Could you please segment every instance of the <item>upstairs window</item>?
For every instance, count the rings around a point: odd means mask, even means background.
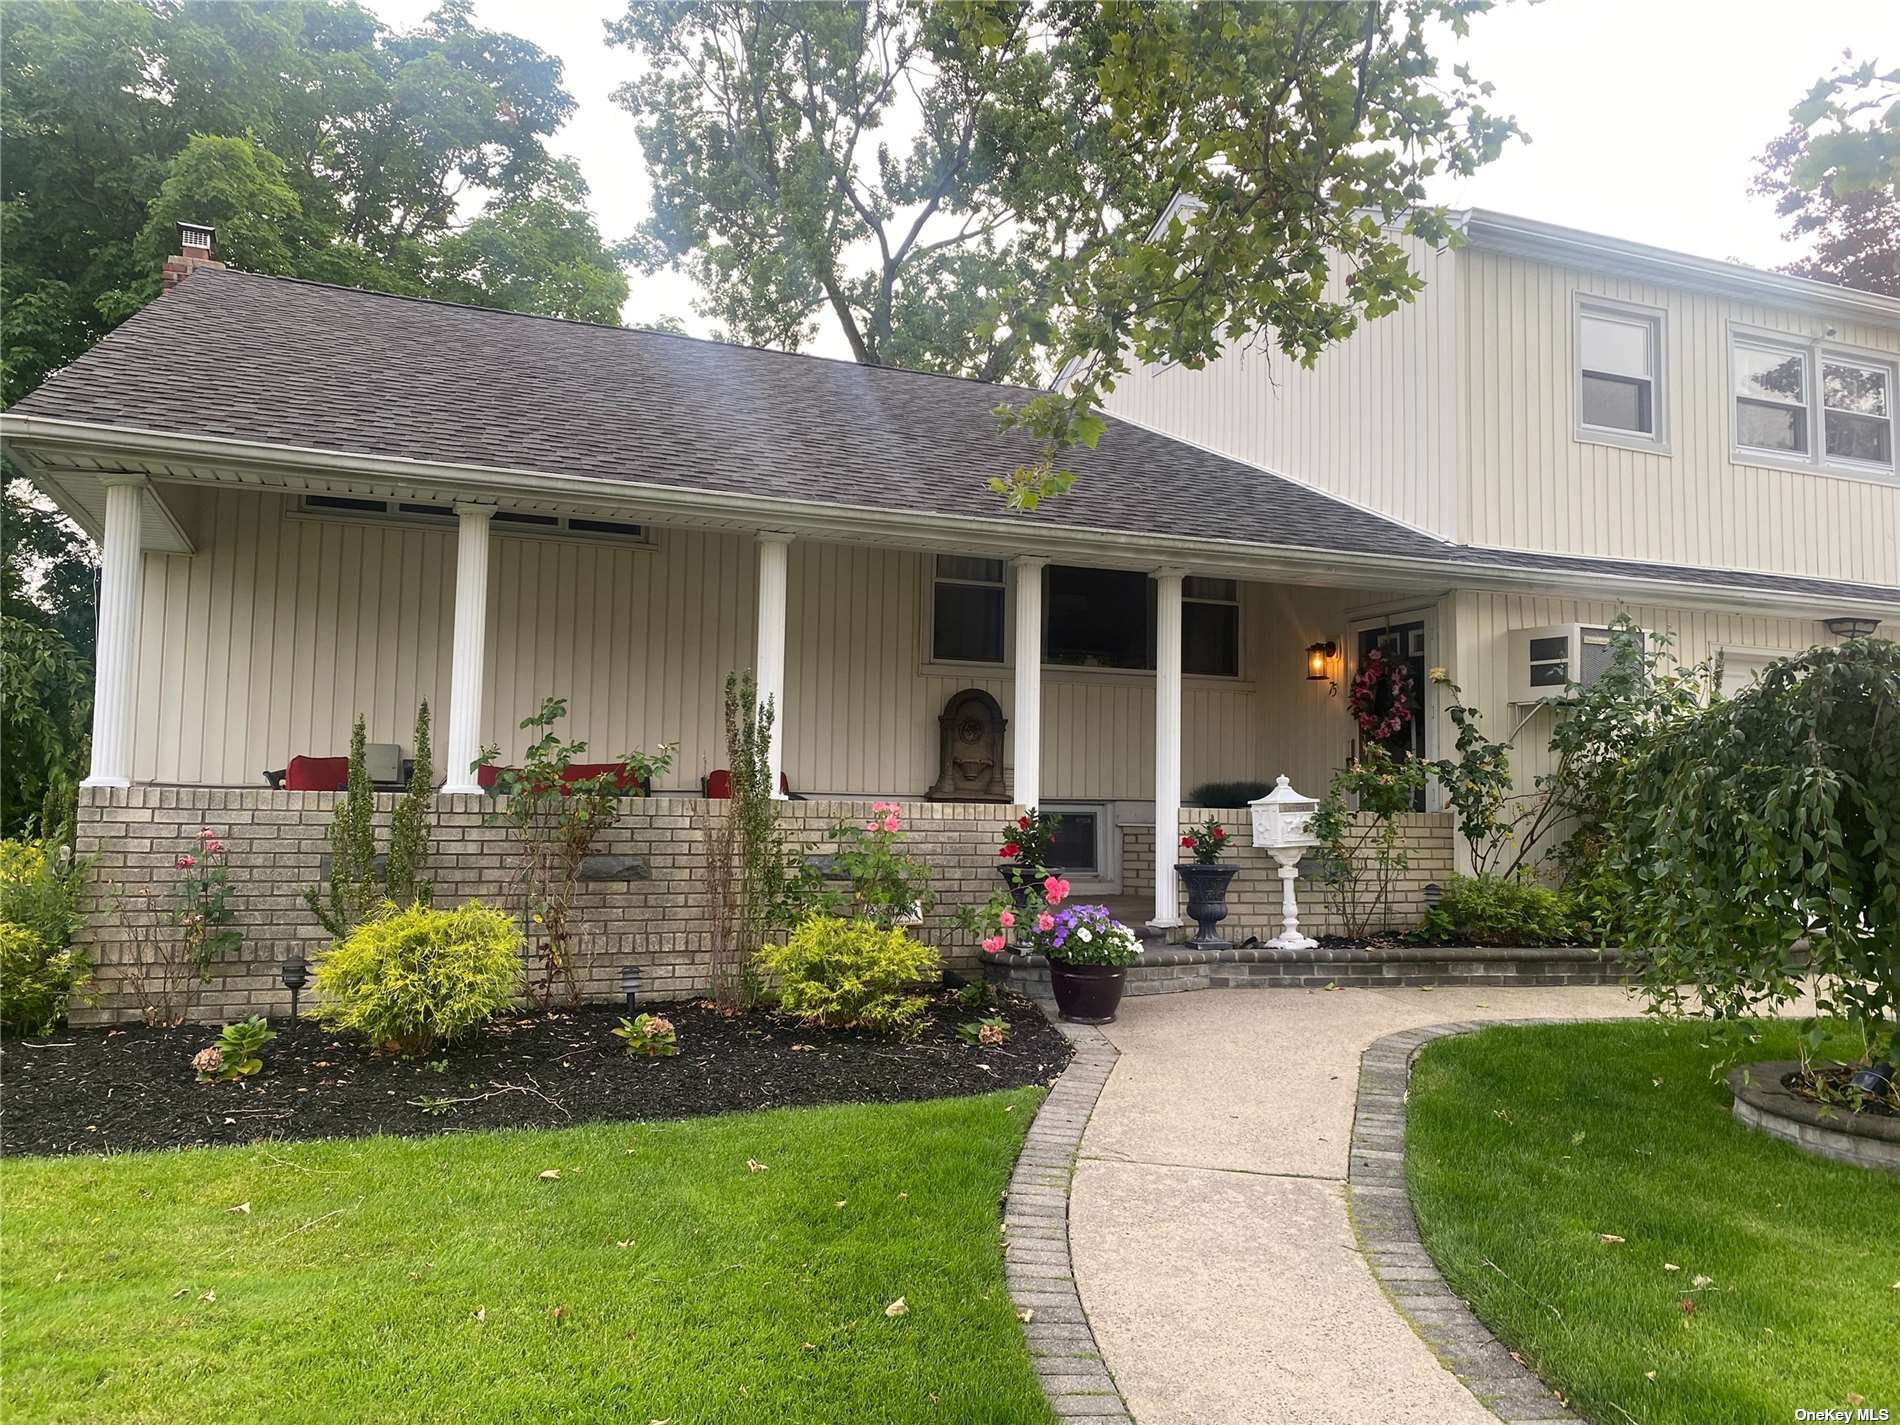
[[[1737,443],[1745,448],[1805,455],[1809,452],[1808,413],[1808,365],[1806,351],[1738,342],[1734,350]]]
[[[1004,660],[1005,568],[1003,560],[938,554],[935,558],[932,605],[932,656],[936,661],[998,663]]]
[[[1577,434],[1583,439],[1610,439],[1613,443],[1652,446],[1662,445],[1660,378],[1662,362],[1662,312],[1593,301],[1579,301],[1577,312],[1578,385],[1577,390]]]
[[[1730,350],[1734,411],[1734,457],[1737,461],[1802,466],[1892,479],[1895,472],[1894,393],[1897,360],[1877,353],[1842,350],[1826,343],[1738,330],[1731,337]]]

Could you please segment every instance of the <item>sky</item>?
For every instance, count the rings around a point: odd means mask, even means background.
[[[1812,0],[1792,8],[1783,0],[1547,0],[1512,4],[1473,19],[1471,36],[1443,55],[1495,84],[1494,108],[1514,115],[1532,139],[1468,179],[1446,181],[1433,197],[1454,207],[1479,206],[1714,258],[1775,267],[1794,256],[1768,201],[1747,193],[1757,154],[1785,126],[1788,108],[1850,48],[1857,58],[1900,64],[1900,0]],[[630,116],[612,102],[610,92],[633,72],[632,55],[605,44],[601,22],[625,7],[601,0],[476,0],[481,22],[522,35],[561,58],[579,110],[552,145],[580,162],[603,235],[612,242],[632,233],[644,216],[650,194]],[[692,285],[679,275],[634,276],[624,319],[640,326],[671,315],[702,335],[710,325],[691,311]],[[394,26],[413,26],[436,0],[366,0]],[[844,356],[842,338],[829,328],[813,350]]]

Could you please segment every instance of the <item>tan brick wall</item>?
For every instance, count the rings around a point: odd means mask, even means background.
[[[1227,860],[1240,867],[1228,891],[1229,918],[1221,925],[1222,934],[1237,943],[1254,934],[1264,941],[1280,933],[1281,888],[1277,865],[1266,851],[1252,847],[1251,815],[1247,808],[1213,809],[1184,809],[1172,847],[1178,847],[1179,836],[1211,815],[1217,817],[1227,832]],[[1400,844],[1409,863],[1393,882],[1388,929],[1399,931],[1415,928],[1425,913],[1424,888],[1429,884],[1443,885],[1453,873],[1453,819],[1449,812],[1403,814],[1400,818]],[[1156,829],[1147,824],[1122,826],[1123,894],[1153,896]],[[1310,857],[1302,860],[1296,890],[1302,931],[1315,936],[1341,930],[1337,916],[1327,906],[1323,887],[1315,878],[1318,862]]]
[[[96,963],[97,1005],[73,1011],[80,1022],[139,1019],[150,999],[150,963],[157,938],[174,935],[178,853],[194,849],[199,828],[211,826],[228,848],[233,907],[245,941],[194,990],[191,1016],[212,1021],[289,1008],[278,974],[284,957],[299,950],[314,961],[327,947],[327,938],[304,903],[305,888],[319,883],[336,793],[157,786],[82,791],[78,850],[90,865],[86,894],[87,923],[79,938]],[[708,815],[725,804],[695,799],[658,798],[629,804],[617,825],[593,847],[594,854],[640,857],[651,878],[582,884],[574,901],[582,925],[581,972],[589,998],[617,999],[621,966],[637,962],[643,969],[642,993],[655,999],[687,997],[708,988],[710,953],[704,870]],[[996,805],[917,803],[905,804],[906,849],[931,867],[937,907],[917,933],[960,968],[975,965],[976,947],[949,924],[959,906],[983,903],[1002,885],[995,872],[995,831],[1010,810]],[[430,867],[439,906],[475,898],[518,915],[521,906],[513,834],[493,799],[470,796],[438,796]],[[832,823],[869,816],[868,803],[856,801],[786,802],[780,822],[792,843],[823,852]],[[376,796],[378,850],[385,849],[395,794]]]

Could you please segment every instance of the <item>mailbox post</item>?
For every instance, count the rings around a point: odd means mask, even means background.
[[[1273,790],[1250,804],[1254,846],[1268,851],[1278,865],[1282,888],[1282,934],[1268,942],[1271,947],[1296,950],[1316,947],[1317,941],[1299,932],[1297,903],[1294,886],[1301,856],[1318,842],[1309,829],[1310,818],[1318,809],[1318,801],[1295,792],[1286,776],[1278,776]]]

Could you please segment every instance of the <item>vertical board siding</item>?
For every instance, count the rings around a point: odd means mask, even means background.
[[[1412,304],[1361,326],[1353,336],[1323,352],[1308,369],[1265,342],[1236,344],[1203,369],[1147,365],[1131,370],[1106,402],[1110,412],[1366,505],[1448,537],[1456,537],[1457,259],[1407,239],[1408,250],[1427,285]],[[1325,289],[1328,300],[1344,299],[1344,274],[1336,263]]]
[[[1641,626],[1670,639],[1666,656],[1686,665],[1701,662],[1727,648],[1796,653],[1830,639],[1819,622],[1611,603],[1458,591],[1443,602],[1441,620],[1451,631],[1441,641],[1441,656],[1451,676],[1461,687],[1466,703],[1481,710],[1486,734],[1504,740],[1523,722],[1513,745],[1512,770],[1519,789],[1528,790],[1553,764],[1548,745],[1553,714],[1509,705],[1510,636],[1513,630],[1569,623],[1607,625],[1626,610]]]
[[[441,749],[453,635],[454,532],[379,523],[290,517],[288,497],[270,492],[180,491],[175,503],[200,552],[145,557],[134,776],[143,781],[252,785],[297,754],[340,755],[359,711],[371,740],[410,744],[417,699],[431,700]],[[677,742],[675,768],[659,786],[695,790],[704,774],[724,764],[722,702],[726,673],[750,666],[754,644],[756,547],[742,534],[664,528],[652,547],[497,536],[492,543],[483,737],[512,762],[530,739],[517,725],[553,693],[569,699],[563,735],[587,742],[592,759]],[[914,550],[799,543],[792,546],[789,585],[784,766],[798,791],[919,797],[938,774],[940,710],[963,687],[986,688],[1011,716],[1011,670],[936,666],[926,657],[927,558]],[[1302,648],[1317,638],[1345,639],[1344,609],[1362,594],[1243,583],[1243,681],[1188,678],[1184,694],[1183,784],[1286,773],[1314,788],[1344,756],[1347,726],[1340,700],[1303,678]],[[1044,675],[1044,794],[1051,800],[1147,800],[1153,796],[1153,676],[1049,668]]]
[[[1460,253],[1462,387],[1458,423],[1465,434],[1457,523],[1467,543],[1794,574],[1900,585],[1900,485],[1737,463],[1732,458],[1728,340],[1730,323],[1809,338],[1827,333],[1843,346],[1900,354],[1900,330],[1787,310],[1474,249]],[[1633,450],[1575,439],[1575,299],[1579,292],[1659,309],[1665,314],[1663,401],[1670,453]]]

